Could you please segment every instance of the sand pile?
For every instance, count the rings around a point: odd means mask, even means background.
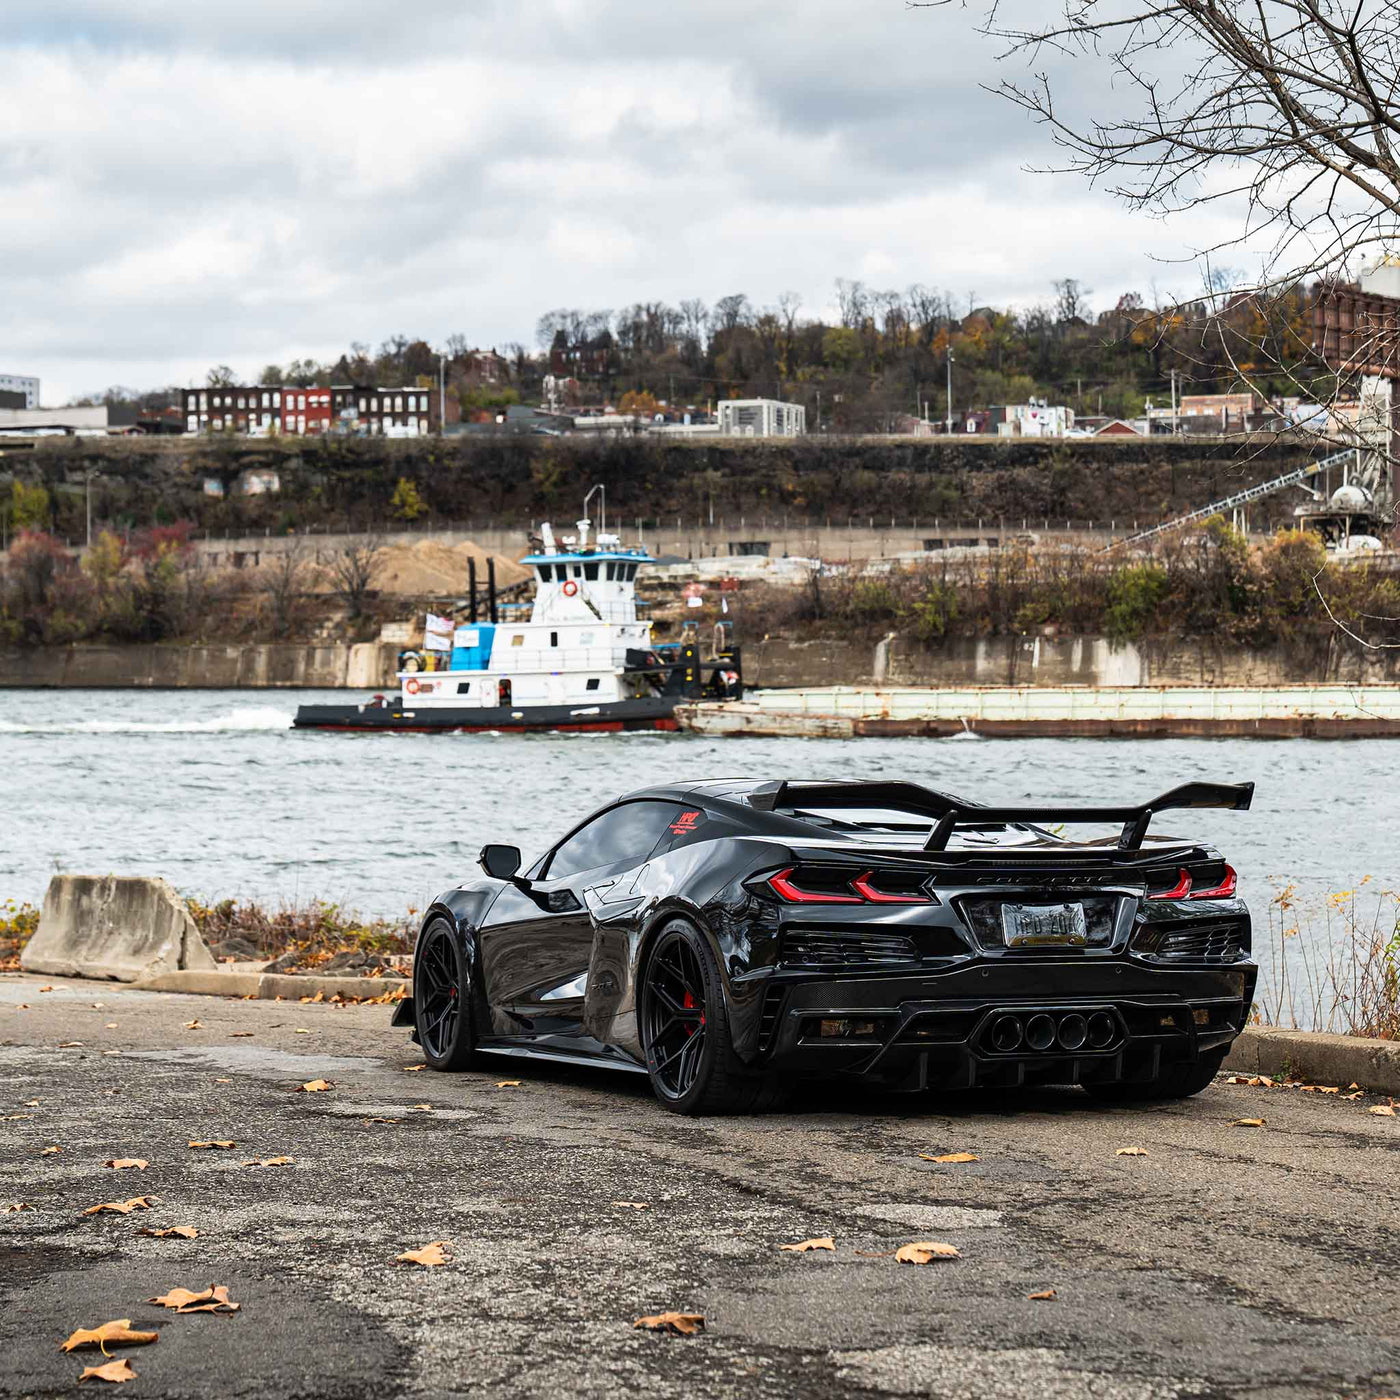
[[[421,540],[415,543],[388,546],[383,550],[374,585],[383,594],[463,597],[468,591],[468,559],[476,559],[478,588],[485,590],[488,552],[469,541],[454,545],[430,540]],[[531,577],[530,569],[507,557],[495,555],[496,584],[500,589]]]

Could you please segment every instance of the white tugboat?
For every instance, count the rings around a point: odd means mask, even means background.
[[[605,731],[678,728],[672,712],[678,703],[697,698],[739,698],[742,693],[739,649],[720,644],[712,657],[702,660],[698,641],[689,636],[678,644],[653,646],[650,622],[638,620],[635,583],[639,570],[653,559],[644,549],[623,547],[618,536],[599,534],[594,545],[589,544],[590,520],[577,521],[577,535],[556,544],[550,525],[542,526],[540,549],[521,560],[535,574],[536,590],[529,622],[501,621],[493,590],[486,620],[478,620],[474,585],[468,621],[453,624],[447,669],[427,669],[424,655],[414,651],[401,654],[397,697],[376,696],[362,705],[299,706],[294,727],[362,731],[483,731],[508,730]]]

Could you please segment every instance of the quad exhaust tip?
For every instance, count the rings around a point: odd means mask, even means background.
[[[1086,1015],[1074,1011],[1059,1013],[1037,1012],[1025,1018],[1009,1013],[1002,1014],[993,1021],[988,1036],[991,1048],[1000,1053],[1011,1053],[1023,1046],[1034,1053],[1043,1053],[1056,1048],[1068,1052],[1107,1049],[1118,1037],[1118,1025],[1113,1015],[1104,1009]]]

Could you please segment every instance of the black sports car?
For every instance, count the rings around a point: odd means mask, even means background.
[[[393,1024],[410,1025],[432,1069],[458,1070],[487,1053],[581,1062],[649,1074],[658,1099],[677,1113],[754,1109],[795,1078],[859,1079],[893,1089],[1076,1084],[1105,1099],[1189,1096],[1208,1085],[1249,1013],[1256,978],[1249,913],[1219,852],[1197,842],[1146,834],[1154,813],[1181,808],[1249,808],[1254,785],[1186,784],[1140,807],[987,807],[907,782],[726,781],[641,789],[595,812],[522,872],[518,848],[488,844],[479,857],[485,874],[439,896],[427,911],[415,948],[413,996],[400,1004]],[[1113,823],[1118,834],[1075,841],[1044,823]]]

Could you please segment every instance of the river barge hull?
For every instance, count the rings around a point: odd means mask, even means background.
[[[299,707],[294,720],[294,728],[348,732],[463,733],[522,731],[575,732],[674,731],[679,727],[674,715],[676,701],[668,696],[604,703],[595,706],[455,707],[412,708],[395,702],[360,705],[307,705]]]

